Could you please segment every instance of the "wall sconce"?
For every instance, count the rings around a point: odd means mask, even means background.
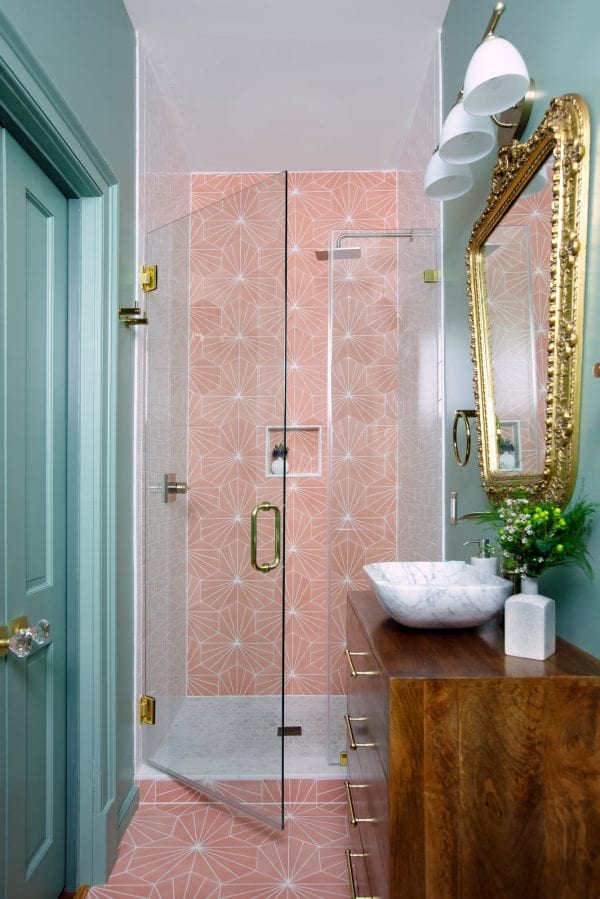
[[[473,115],[467,112],[462,101],[459,100],[450,111],[443,124],[440,136],[439,152],[442,159],[447,162],[466,164],[483,158],[496,144],[496,130],[490,116]]]
[[[525,63],[518,50],[509,41],[493,34],[493,29],[504,9],[504,3],[497,3],[491,22],[492,26],[475,52],[468,66],[464,81],[463,94],[463,103],[466,111],[477,116],[494,115],[513,106],[523,98],[529,88],[530,79]]]
[[[440,152],[436,150],[430,160],[425,173],[425,193],[430,199],[443,201],[459,197],[465,193],[472,187],[474,180],[472,172],[468,165],[458,165],[450,163],[441,158]]]
[[[526,127],[533,101],[534,89],[524,61],[517,49],[507,40],[495,35],[494,31],[505,8],[504,2],[497,2],[481,42],[475,51],[469,63],[462,88],[454,105],[443,123],[439,144],[427,168],[425,178],[425,194],[432,199],[444,201],[456,198],[467,192],[474,182],[468,164],[483,158],[497,145],[497,127],[506,130],[502,143],[515,136],[520,137]],[[509,110],[509,122],[498,119],[497,114]]]

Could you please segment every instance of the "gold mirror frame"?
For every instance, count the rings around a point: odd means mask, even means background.
[[[589,155],[589,113],[585,101],[578,95],[568,94],[552,100],[539,127],[527,142],[513,141],[499,150],[497,163],[492,174],[492,187],[484,212],[474,225],[466,252],[472,358],[473,362],[479,461],[483,485],[490,502],[495,503],[518,492],[564,505],[572,494],[576,478],[578,447],[583,325]],[[552,153],[554,157],[552,185],[552,232],[548,334],[548,364],[545,433],[544,468],[538,475],[498,471],[497,425],[484,267],[484,243]]]

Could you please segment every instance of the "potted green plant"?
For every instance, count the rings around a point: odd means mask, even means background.
[[[538,594],[538,578],[545,570],[564,564],[572,564],[582,568],[589,577],[593,576],[587,545],[597,505],[581,497],[565,509],[550,501],[535,501],[526,496],[514,496],[506,499],[479,517],[497,529],[497,540],[502,552],[503,571],[521,578],[521,591],[508,599],[505,605],[505,654],[543,661],[555,652],[555,600]]]
[[[480,517],[497,529],[497,539],[502,552],[503,570],[533,578],[537,577],[546,569],[568,563],[578,565],[591,577],[592,571],[589,561],[587,543],[597,505],[581,498],[565,509],[550,501],[534,501],[524,496],[509,497]]]

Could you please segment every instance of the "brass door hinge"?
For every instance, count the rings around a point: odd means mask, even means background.
[[[153,725],[155,724],[155,698],[149,695],[141,695],[139,702],[139,718],[140,724]]]
[[[158,273],[156,264],[149,266],[143,266],[140,271],[140,287],[145,292],[150,292],[157,289],[158,279]]]
[[[424,277],[424,283],[439,283],[439,270],[435,269],[425,269],[423,273]]]

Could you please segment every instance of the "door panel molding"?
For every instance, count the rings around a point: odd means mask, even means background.
[[[6,787],[3,798],[8,804],[9,826],[6,833],[7,861],[7,895],[37,896],[50,887],[58,892],[64,884],[65,853],[66,721],[66,526],[65,503],[66,479],[67,353],[67,200],[4,128],[1,133],[3,215],[7,230],[2,247],[4,321],[2,338],[6,380],[1,403],[7,431],[2,450],[6,494],[3,512],[8,526],[1,550],[6,557],[8,584],[2,618],[11,619],[22,615],[32,623],[47,618],[52,624],[50,643],[22,659],[7,657],[2,664],[2,682],[9,724],[6,740]],[[31,561],[42,577],[31,578]]]
[[[119,192],[116,177],[67,104],[4,14],[0,12],[0,120],[70,200],[69,207],[69,326],[68,521],[68,610],[70,634],[68,668],[76,675],[70,679],[67,711],[70,779],[67,798],[67,888],[82,882],[105,882],[116,857],[118,824],[122,828],[135,809],[138,791],[132,786],[121,809],[117,809],[117,691],[116,565],[117,557],[116,510],[117,481],[116,444],[118,348],[133,355],[135,334],[128,331],[117,332],[118,255],[117,250]],[[124,595],[120,603],[133,602],[132,596]]]

